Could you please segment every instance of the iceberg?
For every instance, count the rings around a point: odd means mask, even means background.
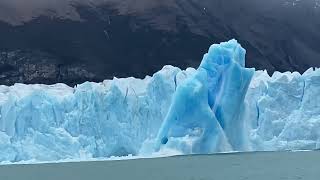
[[[88,82],[72,87],[63,84],[47,85],[35,84],[31,85],[21,84],[16,84],[12,86],[0,86],[0,155],[0,163],[59,161],[67,159],[88,160],[94,158],[125,157],[123,156],[144,157],[163,155],[226,152],[231,151],[308,150],[320,148],[320,69],[311,68],[301,75],[297,72],[276,72],[270,77],[266,71],[257,71],[245,67],[245,51],[235,39],[227,42],[212,45],[197,69],[191,68],[184,70],[171,66],[166,66],[152,76],[147,76],[143,79],[127,78],[116,78],[99,83]]]

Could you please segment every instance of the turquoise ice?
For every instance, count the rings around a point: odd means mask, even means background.
[[[224,151],[307,150],[320,148],[320,69],[311,68],[302,74],[295,72],[275,73],[270,77],[266,71],[255,71],[251,69],[245,68],[245,51],[235,39],[224,43],[212,45],[202,61],[198,69],[189,68],[184,70],[171,66],[166,66],[158,72],[143,79],[129,78],[106,80],[100,83],[87,82],[74,87],[70,87],[64,84],[46,85],[34,84],[35,85],[17,84],[10,86],[0,86],[0,162],[33,162],[69,160],[86,160],[94,158],[108,158],[114,156],[125,156],[130,155],[139,157],[180,154],[226,152]]]
[[[221,151],[229,151],[233,149],[242,150],[244,145],[243,143],[244,135],[244,124],[241,112],[244,110],[244,99],[251,80],[254,73],[254,69],[245,68],[245,50],[238,44],[236,40],[231,41],[211,46],[208,53],[204,55],[202,62],[196,72],[181,84],[177,88],[174,94],[170,109],[159,132],[156,147],[157,150],[161,144],[166,144],[173,138],[188,136],[192,137],[196,141],[191,143],[190,153],[209,153]],[[178,142],[174,145],[182,146]]]

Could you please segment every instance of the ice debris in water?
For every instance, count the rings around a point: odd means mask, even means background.
[[[140,79],[130,78],[107,80],[101,83],[87,82],[72,88],[63,84],[47,85],[34,85],[16,84],[10,87],[0,86],[0,162],[43,161],[59,161],[65,159],[78,159],[85,160],[96,158],[131,155],[136,156],[164,155],[196,153],[209,153],[231,151],[282,150],[320,149],[320,70],[311,68],[301,75],[297,72],[275,73],[270,77],[266,71],[257,71],[245,68],[245,50],[234,40],[224,43],[212,45],[202,61],[198,69],[189,68],[183,71],[176,67],[166,66],[151,77]]]

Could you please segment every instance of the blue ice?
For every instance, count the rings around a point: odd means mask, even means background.
[[[196,139],[191,144],[191,148],[188,153],[209,153],[223,151],[229,151],[233,149],[243,149],[244,142],[242,142],[244,131],[244,124],[241,111],[244,109],[244,99],[251,80],[254,73],[254,69],[245,68],[245,51],[235,39],[231,41],[211,46],[208,52],[204,57],[199,67],[195,73],[178,86],[173,98],[169,111],[160,129],[157,140],[156,149],[159,149],[160,146],[168,143],[172,137],[178,137],[191,136]]]
[[[0,163],[25,162],[32,163],[36,162],[70,160],[87,160],[99,158],[109,158],[113,156],[131,156],[135,157],[164,156],[177,154],[210,153],[232,151],[307,150],[320,148],[320,69],[311,68],[302,74],[295,72],[275,73],[270,77],[266,71],[256,71],[245,67],[245,51],[235,39],[231,41],[212,45],[197,69],[191,68],[184,70],[171,66],[166,66],[152,76],[147,76],[143,79],[129,78],[116,78],[99,83],[88,82],[72,87],[62,84],[46,85],[36,84],[32,85],[18,84],[11,86],[0,86]]]

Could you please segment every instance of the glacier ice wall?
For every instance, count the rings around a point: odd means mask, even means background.
[[[309,149],[320,148],[320,69],[310,69],[301,75],[297,72],[275,73],[270,77],[266,71],[255,71],[244,68],[245,62],[245,50],[234,40],[225,43],[211,46],[198,69],[189,68],[183,71],[176,67],[166,66],[151,77],[140,79],[130,78],[107,80],[101,83],[86,82],[73,88],[63,84],[47,85],[32,85],[16,84],[10,87],[0,86],[0,162],[39,161],[55,161],[65,159],[83,159],[116,156],[122,156],[130,154],[147,156],[156,152],[173,153],[207,153],[225,151],[247,151],[266,150]]]
[[[72,88],[62,84],[50,85],[32,85],[16,84],[10,87],[0,86],[0,107],[1,111],[0,122],[0,146],[1,150],[0,161],[17,161],[36,160],[43,161],[58,160],[68,158],[75,158],[120,156],[130,154],[137,154],[141,145],[145,139],[155,137],[169,106],[178,81],[186,76],[189,71],[181,72],[178,68],[167,66],[151,77],[147,77],[143,80],[131,78],[107,80],[102,83],[94,83],[88,82]],[[175,78],[178,73],[180,78]]]
[[[229,151],[233,149],[242,150],[244,144],[242,141],[244,138],[244,124],[241,112],[244,110],[244,99],[252,77],[254,73],[254,69],[245,68],[245,50],[234,40],[211,46],[208,53],[204,55],[202,62],[196,72],[181,84],[178,87],[174,95],[170,109],[159,132],[156,144],[156,151],[161,145],[172,144],[179,149],[185,149],[186,145],[184,143],[170,142],[173,137],[175,142],[178,138],[188,136],[192,141],[187,142],[190,147],[186,153],[209,153],[221,151]]]
[[[246,96],[247,109],[249,109],[246,116],[246,123],[250,131],[248,136],[250,140],[249,150],[307,150],[320,148],[320,89],[320,69],[315,69],[311,68],[301,75],[296,72],[291,73],[289,72],[283,73],[275,72],[270,78],[266,71],[257,71],[254,76]]]

